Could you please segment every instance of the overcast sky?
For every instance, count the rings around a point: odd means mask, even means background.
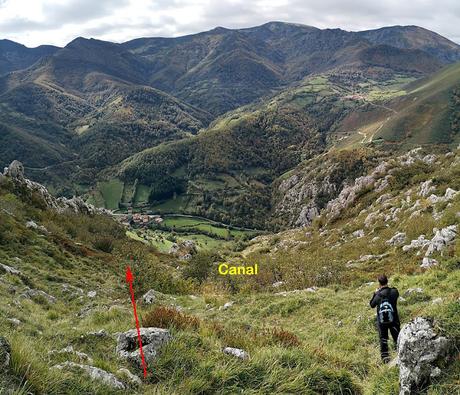
[[[362,30],[391,25],[418,25],[437,32],[460,44],[460,0],[152,0],[0,0],[0,38],[7,38],[31,46],[46,44],[64,45],[76,37],[80,36],[120,42],[139,37],[154,36],[178,36],[208,30],[218,26],[233,28],[255,26],[273,20],[306,24],[321,28],[338,27],[347,30]]]

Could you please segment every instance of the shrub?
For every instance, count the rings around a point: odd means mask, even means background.
[[[284,346],[291,347],[296,347],[301,345],[300,341],[298,337],[293,333],[283,329],[279,328],[274,328],[269,331],[270,335],[275,343],[278,343]]]
[[[181,330],[189,328],[197,329],[199,327],[200,323],[199,319],[196,317],[182,313],[171,307],[160,306],[155,308],[151,311],[146,314],[142,321],[144,327],[174,328]]]
[[[114,242],[112,238],[110,237],[99,237],[94,241],[93,246],[97,249],[104,252],[109,253],[113,251],[114,246]]]
[[[183,276],[186,278],[191,278],[196,280],[201,283],[206,280],[212,270],[213,264],[217,257],[215,254],[207,253],[199,253],[194,255],[187,266],[183,269]]]

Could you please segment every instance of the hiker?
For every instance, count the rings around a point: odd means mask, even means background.
[[[374,294],[370,302],[370,306],[373,308],[377,307],[376,325],[378,330],[380,341],[380,345],[381,357],[384,364],[390,362],[388,343],[389,336],[387,332],[390,332],[395,344],[395,348],[397,348],[397,341],[400,330],[400,322],[397,309],[397,300],[399,296],[399,291],[395,288],[390,288],[388,285],[388,279],[386,275],[381,275],[378,277],[379,287]]]

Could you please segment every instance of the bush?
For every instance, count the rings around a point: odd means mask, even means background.
[[[193,316],[184,314],[171,307],[160,306],[155,308],[151,311],[146,314],[142,321],[144,327],[155,327],[168,329],[169,328],[173,328],[183,330],[189,328],[198,329],[200,322],[198,318]]]
[[[113,251],[114,246],[114,242],[112,238],[108,237],[99,237],[94,241],[93,246],[97,249],[104,252],[109,253]]]
[[[293,333],[283,329],[279,328],[274,328],[269,331],[270,335],[275,343],[278,343],[284,346],[289,347],[296,347],[301,345],[300,341],[298,337]]]
[[[200,283],[207,279],[212,269],[214,261],[217,259],[217,255],[210,253],[199,253],[194,255],[187,266],[183,269],[183,276],[186,278],[191,278],[196,280]]]

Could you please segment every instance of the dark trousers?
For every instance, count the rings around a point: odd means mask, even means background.
[[[397,345],[397,340],[399,335],[400,329],[400,323],[396,322],[392,324],[381,324],[377,322],[376,325],[378,330],[380,341],[380,347],[381,357],[384,363],[389,362],[390,359],[389,354],[389,349],[388,345],[389,337],[389,332],[390,332],[395,344],[395,349]]]

